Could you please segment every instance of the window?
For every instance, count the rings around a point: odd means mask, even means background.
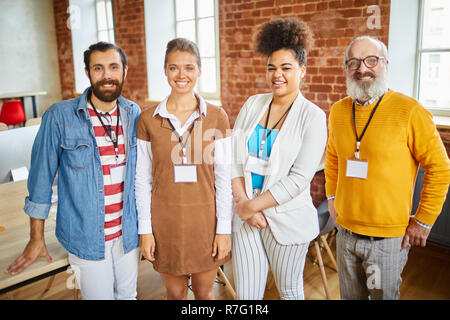
[[[111,0],[70,0],[70,5],[67,12],[70,13],[70,20],[74,24],[70,26],[71,30],[75,80],[75,90],[76,94],[81,94],[86,88],[90,86],[90,80],[85,76],[84,68],[83,53],[91,45],[99,41],[115,42],[113,16],[112,5]]]
[[[158,102],[164,99],[171,91],[164,73],[164,58],[167,42],[176,37],[184,37],[193,41],[198,45],[202,61],[202,74],[198,81],[195,91],[213,104],[220,105],[219,51],[218,28],[218,0],[144,0],[147,65],[148,83],[148,96],[150,101]]]
[[[417,59],[416,82],[416,94],[420,102],[436,115],[443,115],[450,116],[450,30],[450,1],[446,0],[421,0],[419,10],[419,23]]]
[[[216,0],[174,0],[175,14],[175,23],[176,37],[183,37],[193,41],[198,45],[202,62],[202,74],[197,85],[199,93],[206,98],[219,99],[219,62],[217,34],[216,5]]]
[[[97,35],[98,41],[104,41],[108,42],[115,43],[113,16],[112,5],[111,0],[96,0],[96,7],[97,29]]]

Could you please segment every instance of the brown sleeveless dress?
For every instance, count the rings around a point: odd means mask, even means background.
[[[156,271],[173,275],[185,275],[212,270],[225,263],[231,258],[231,253],[223,260],[215,261],[212,256],[213,244],[216,231],[216,214],[214,172],[214,140],[224,138],[229,134],[229,122],[226,112],[221,108],[207,104],[206,117],[202,114],[195,122],[195,126],[186,145],[187,157],[188,164],[197,164],[197,183],[174,183],[174,164],[181,164],[182,160],[181,147],[167,119],[153,114],[157,106],[150,107],[142,112],[138,121],[137,138],[142,140],[151,142],[152,156],[152,171],[151,222],[156,245],[154,267]],[[181,137],[184,143],[189,130]]]

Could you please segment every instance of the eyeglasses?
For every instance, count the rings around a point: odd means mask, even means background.
[[[356,70],[360,68],[361,62],[364,62],[364,65],[368,68],[372,68],[377,66],[379,60],[381,59],[385,59],[385,57],[371,56],[367,56],[366,58],[360,59],[354,58],[350,59],[345,62],[346,67],[350,70]]]

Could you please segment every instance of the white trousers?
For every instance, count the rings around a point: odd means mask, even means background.
[[[84,300],[135,300],[137,295],[137,283],[139,252],[139,248],[134,249],[126,254],[124,254],[122,238],[121,236],[105,243],[105,260],[86,260],[69,253],[69,260],[72,270],[74,271],[78,287]]]
[[[264,295],[267,277],[270,265],[277,287],[283,300],[304,300],[303,283],[303,273],[309,242],[297,245],[281,245],[275,240],[269,227],[260,230],[245,223],[244,223],[240,230],[233,232],[232,251],[233,271],[238,299],[247,300],[261,300]]]

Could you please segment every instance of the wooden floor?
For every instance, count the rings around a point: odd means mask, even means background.
[[[414,247],[410,250],[408,262],[403,272],[403,280],[400,290],[401,294],[400,299],[414,300],[423,299],[446,300],[450,299],[450,248],[443,248],[429,243],[426,248]],[[0,296],[0,300],[11,299],[26,299],[65,300],[74,299],[74,290],[67,289],[73,284],[73,274],[63,272],[55,276],[51,289],[45,291],[49,279],[44,279],[7,293]],[[163,298],[165,291],[162,281],[158,273],[153,270],[152,264],[146,261],[141,261],[139,268],[138,287],[138,299],[158,300]],[[322,300],[326,298],[319,267],[311,261],[315,258],[315,249],[311,246],[305,266],[304,275],[304,283],[305,299],[310,300]],[[327,255],[324,251],[322,254],[326,272],[331,299],[340,299],[338,273],[332,269],[332,265]],[[216,299],[231,299],[231,294],[218,282],[215,286]],[[266,290],[264,299],[273,300],[279,299],[279,295],[275,285],[271,289]],[[231,263],[227,263],[224,267],[225,273],[230,281],[234,286],[232,272]],[[335,253],[335,241],[332,240],[331,249]],[[190,292],[187,299],[193,299],[192,291]]]

